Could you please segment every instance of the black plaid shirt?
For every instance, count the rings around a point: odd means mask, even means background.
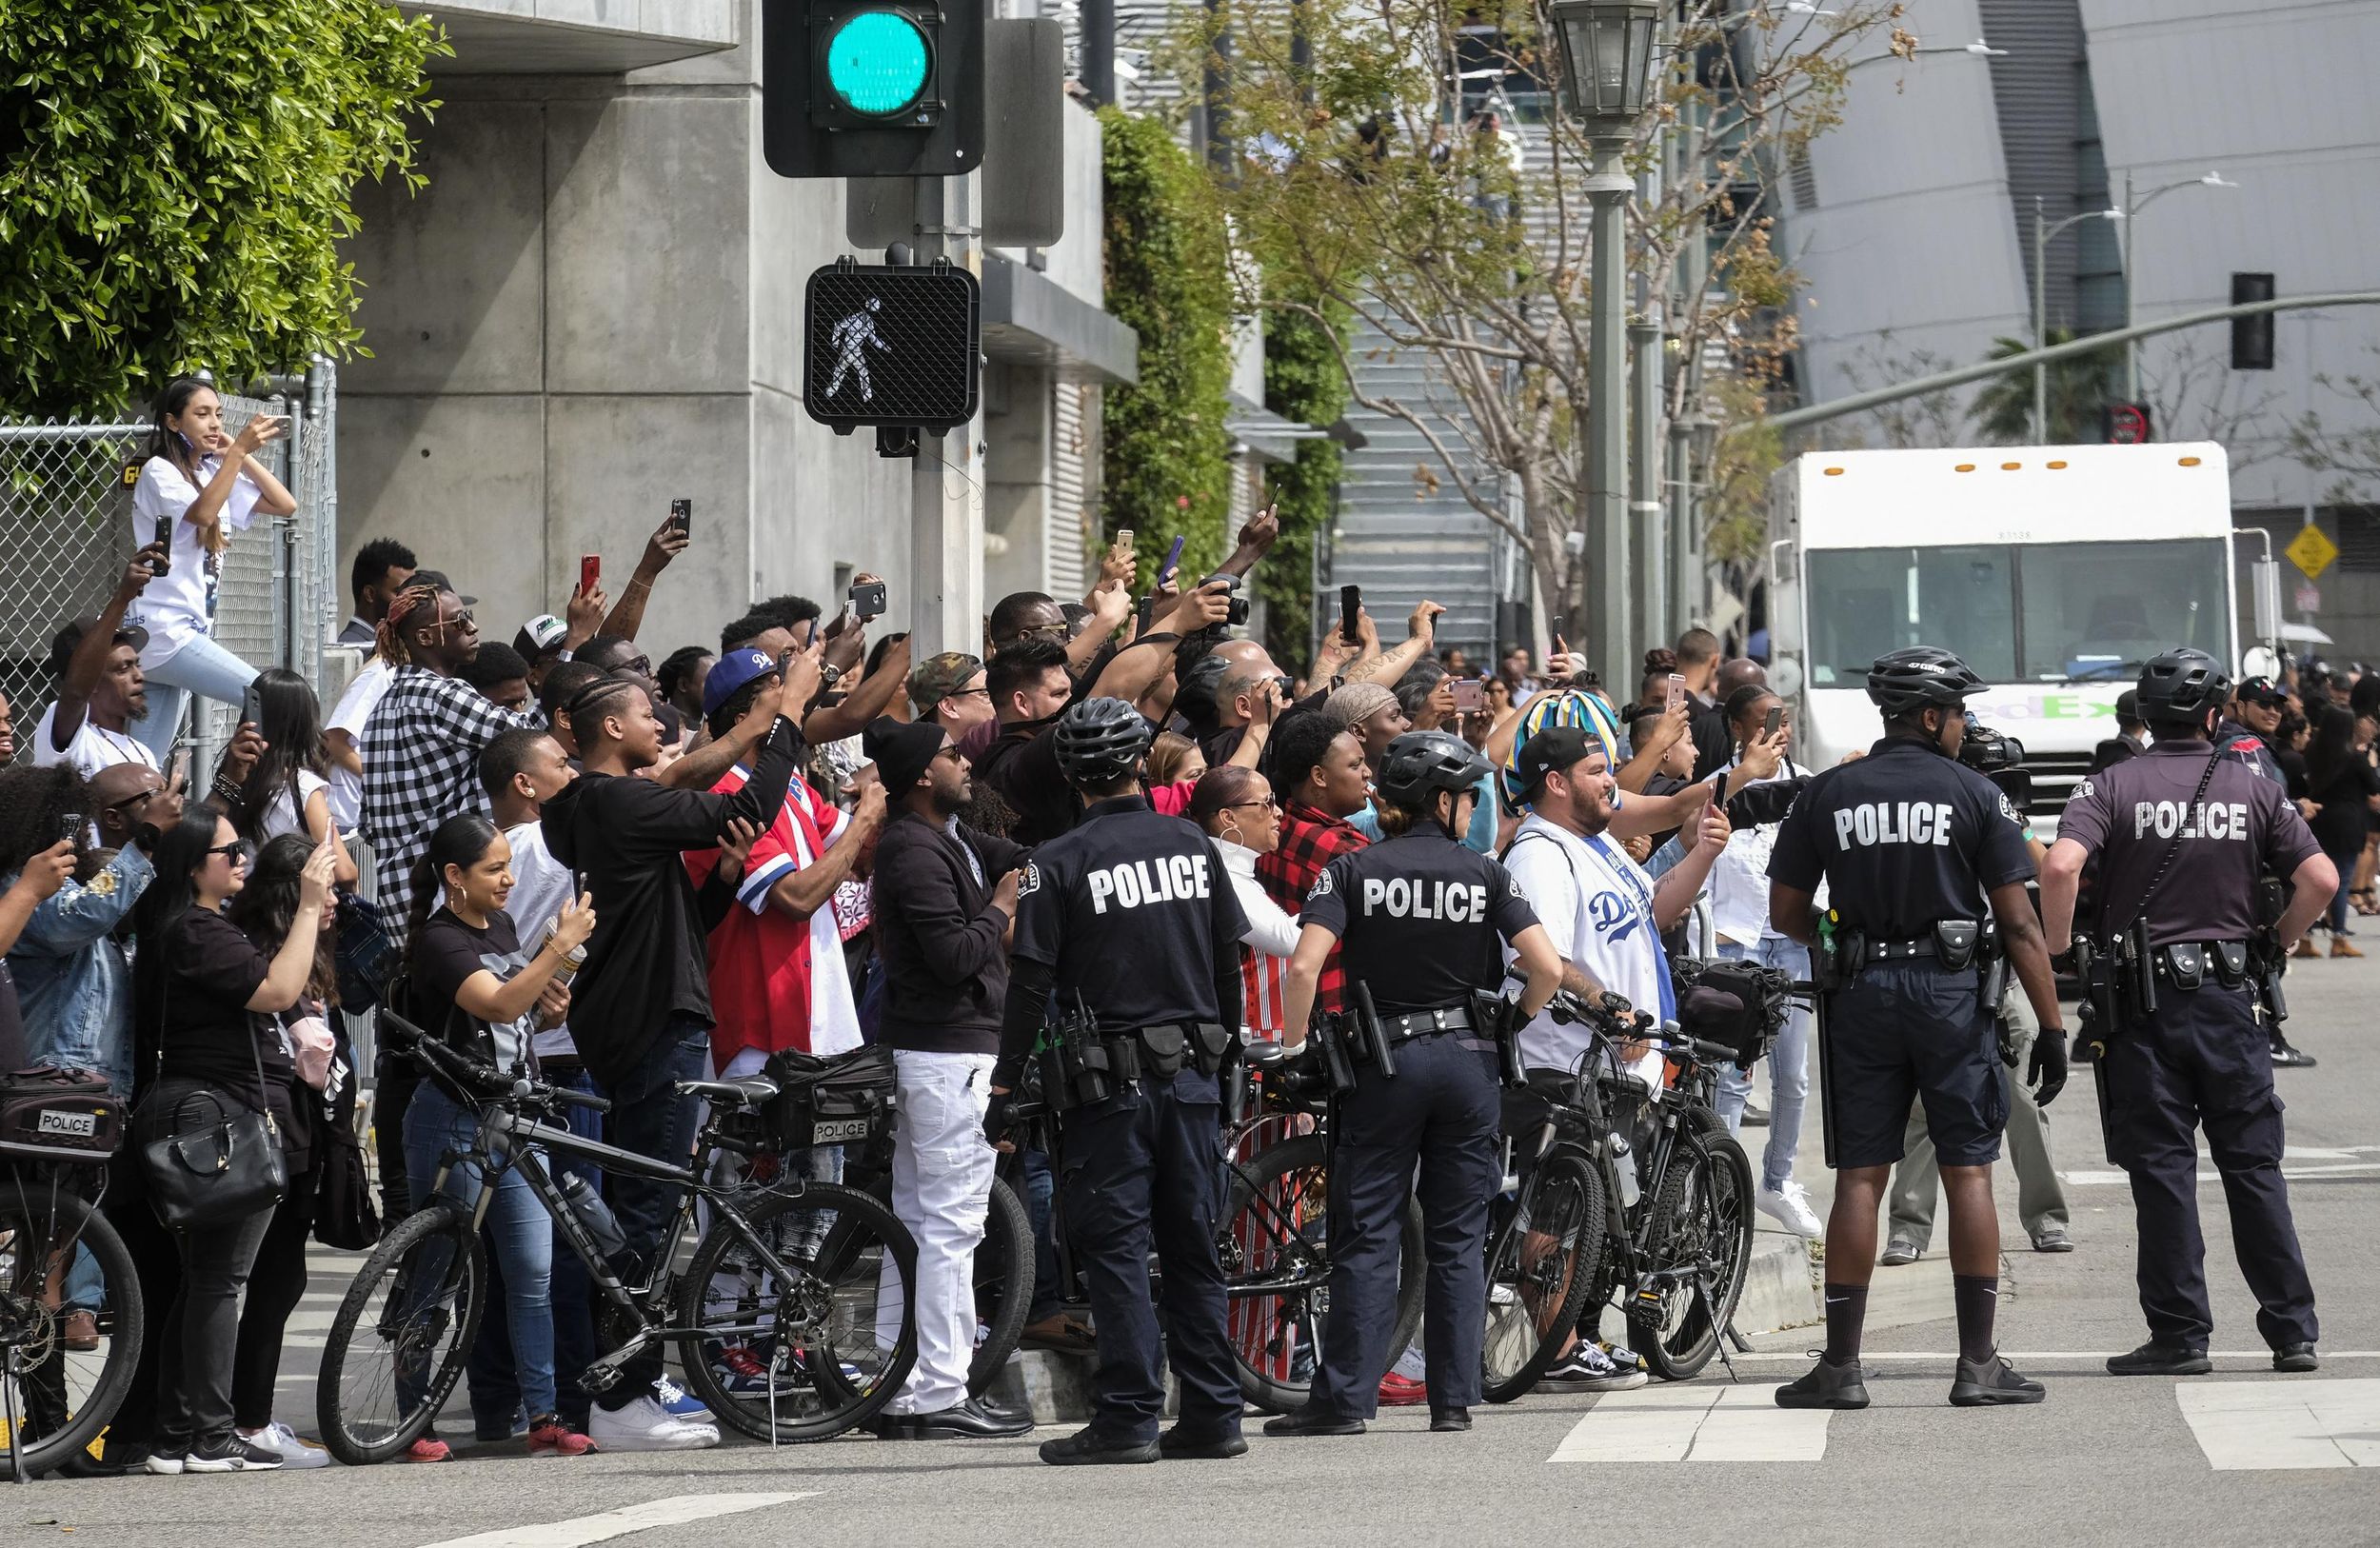
[[[372,847],[378,884],[378,901],[396,946],[404,947],[412,899],[411,873],[437,825],[448,817],[489,810],[476,770],[484,747],[504,730],[543,724],[535,716],[508,713],[464,682],[408,665],[397,666],[389,686],[365,727],[360,753],[364,764],[361,830]]]

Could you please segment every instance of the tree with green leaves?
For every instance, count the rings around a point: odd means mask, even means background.
[[[2047,434],[2035,433],[2033,369],[2013,369],[1989,381],[1974,396],[1970,411],[1982,437],[1992,445],[2068,445],[2096,443],[2103,438],[2102,410],[2112,399],[2109,381],[2121,363],[2120,346],[2104,352],[2092,352],[2053,362],[2046,367]],[[2031,347],[2019,338],[1996,338],[1986,359],[2005,359],[2027,353]],[[2071,328],[2052,327],[2046,339],[2049,347],[2070,343],[2077,336]]]
[[[349,349],[359,338],[355,279],[335,245],[357,228],[350,191],[363,177],[399,176],[416,188],[414,121],[430,112],[425,62],[448,50],[436,25],[376,0],[307,0],[300,5],[161,4],[149,0],[0,0],[0,415],[61,416],[120,413],[173,375],[205,367],[228,384],[299,367],[311,352]]]

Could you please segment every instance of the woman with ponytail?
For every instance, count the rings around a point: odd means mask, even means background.
[[[236,704],[257,671],[213,641],[222,566],[233,532],[247,529],[257,513],[284,517],[296,511],[296,500],[254,455],[287,432],[287,419],[258,414],[233,435],[225,430],[222,399],[206,381],[186,376],[169,383],[155,402],[151,435],[133,496],[134,548],[151,544],[162,525],[169,527],[169,567],[154,574],[129,611],[128,622],[147,632],[140,661],[148,690],[148,712],[131,726],[134,735],[164,767],[192,695]]]

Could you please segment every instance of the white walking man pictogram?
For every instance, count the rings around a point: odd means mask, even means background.
[[[868,347],[889,354],[890,347],[877,331],[874,313],[881,309],[882,298],[869,296],[863,310],[855,311],[834,326],[830,337],[838,351],[837,365],[825,394],[831,398],[841,393],[847,376],[856,374],[863,403],[873,399],[872,381],[864,354]]]

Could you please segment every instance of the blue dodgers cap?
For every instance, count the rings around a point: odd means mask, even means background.
[[[749,684],[777,670],[777,662],[763,651],[751,647],[729,651],[716,662],[705,682],[703,699],[703,710],[706,719],[717,713],[720,707]]]

